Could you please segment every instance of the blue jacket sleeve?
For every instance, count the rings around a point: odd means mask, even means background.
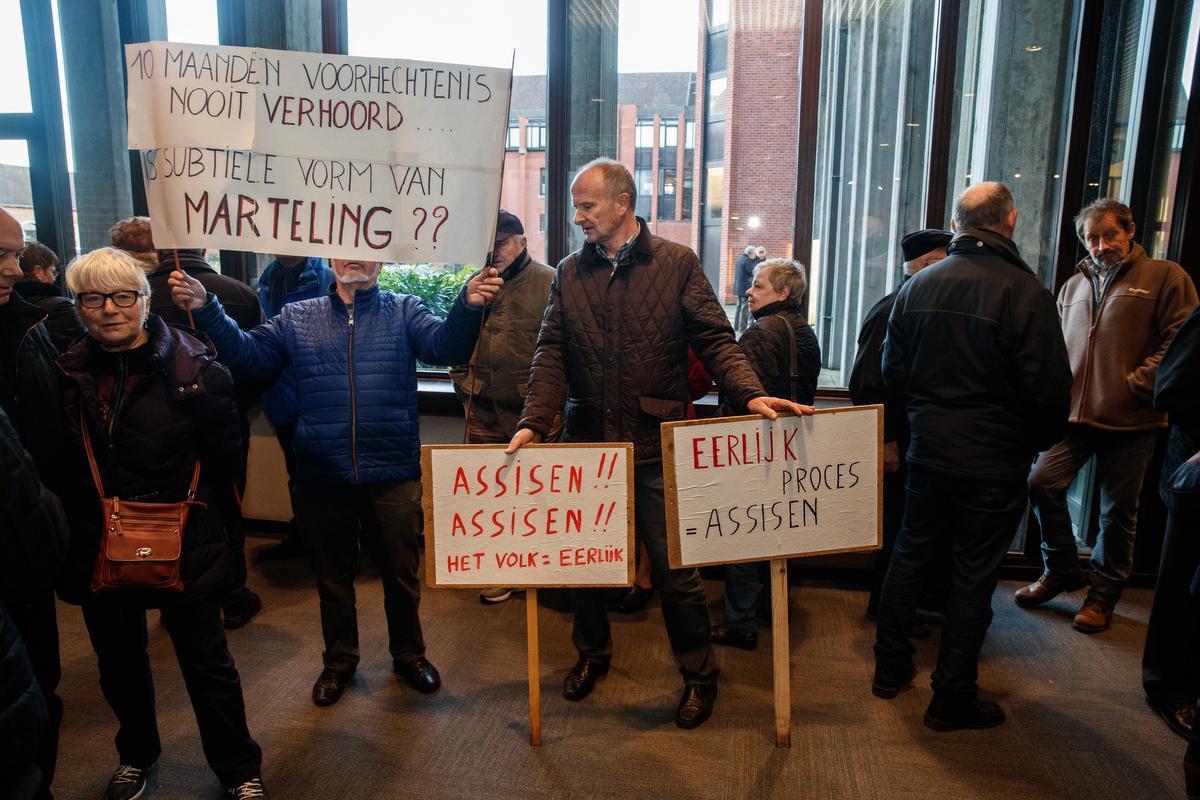
[[[226,313],[215,295],[209,292],[207,304],[192,313],[197,327],[210,337],[216,348],[218,361],[226,366],[237,379],[258,379],[273,380],[290,361],[286,346],[285,331],[289,315],[282,313],[248,331],[242,331]]]
[[[445,321],[440,320],[417,298],[408,295],[404,301],[406,332],[414,351],[419,359],[429,364],[448,365],[467,363],[470,359],[478,337],[482,310],[471,307],[465,301],[465,286],[456,299]]]

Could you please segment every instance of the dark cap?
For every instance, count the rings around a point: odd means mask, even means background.
[[[520,219],[515,215],[501,208],[498,213],[498,222],[495,236],[496,240],[500,240],[512,235],[524,235],[524,229]]]
[[[900,243],[905,262],[911,261],[935,249],[947,247],[953,237],[953,233],[947,230],[935,229],[926,229],[910,233],[903,237]]]

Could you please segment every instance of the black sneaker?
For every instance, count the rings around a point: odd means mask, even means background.
[[[995,702],[973,698],[966,699],[958,698],[940,699],[935,695],[924,716],[924,726],[936,731],[945,732],[968,729],[985,729],[997,726],[1005,722],[1006,716],[1002,708]]]
[[[112,777],[107,788],[104,800],[137,800],[143,796],[151,768],[140,768],[128,765],[120,765]]]
[[[263,799],[267,797],[263,786],[260,779],[254,778],[234,787],[227,789],[225,795],[232,800],[256,800]]]

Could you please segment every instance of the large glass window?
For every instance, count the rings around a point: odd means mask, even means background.
[[[511,0],[501,5],[487,0],[445,0],[433,6],[405,5],[402,25],[379,24],[396,16],[396,4],[390,0],[346,0],[349,54],[354,55],[412,59],[511,68],[514,72],[500,205],[523,220],[530,255],[537,260],[546,260],[545,235],[540,219],[547,209],[543,176],[546,166],[547,133],[546,78],[547,64],[547,0]],[[429,275],[430,286],[441,280],[434,273],[447,270],[461,274],[461,265],[422,265],[407,265],[419,276]],[[406,277],[405,289],[411,289],[416,277]]]
[[[4,75],[4,90],[0,95],[0,113],[28,113],[32,111],[32,104],[26,55],[24,44],[24,29],[19,0],[0,0],[0,19],[4,19],[8,44],[5,48],[0,48],[0,74]],[[0,153],[0,157],[12,160],[21,149],[10,140],[5,140],[10,149],[7,153]]]
[[[961,7],[956,98],[954,103],[946,216],[947,225],[955,197],[968,185],[988,180],[1002,182],[1011,189],[1020,215],[1014,237],[1023,258],[1049,287],[1053,282],[1057,235],[1062,198],[1062,173],[1070,103],[1077,22],[1073,3],[1045,3],[1040,0],[971,0]]]
[[[863,316],[878,300],[899,286],[903,265],[898,243],[905,233],[924,227],[923,221],[934,40],[935,4],[917,0],[903,2],[839,0],[824,5],[812,254],[809,272],[810,321],[816,328],[824,359],[820,385],[846,386],[855,355],[857,335]]]
[[[0,206],[9,211],[21,224],[26,239],[37,239],[37,233],[30,181],[28,147],[24,140],[0,139]]]

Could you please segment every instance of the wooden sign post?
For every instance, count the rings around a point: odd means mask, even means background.
[[[511,456],[505,456],[503,445],[443,445],[422,447],[423,498],[425,518],[427,584],[432,587],[483,588],[498,586],[527,589],[526,618],[531,746],[541,745],[537,599],[537,588],[550,586],[571,588],[629,586],[634,580],[634,479],[633,446],[624,442],[562,445],[527,445]]]
[[[773,422],[757,415],[667,423],[661,427],[669,556],[672,568],[759,561],[770,561],[776,740],[777,747],[791,747],[791,717],[787,598],[787,558],[879,549],[882,544],[882,405],[820,410],[810,417],[782,416]]]

